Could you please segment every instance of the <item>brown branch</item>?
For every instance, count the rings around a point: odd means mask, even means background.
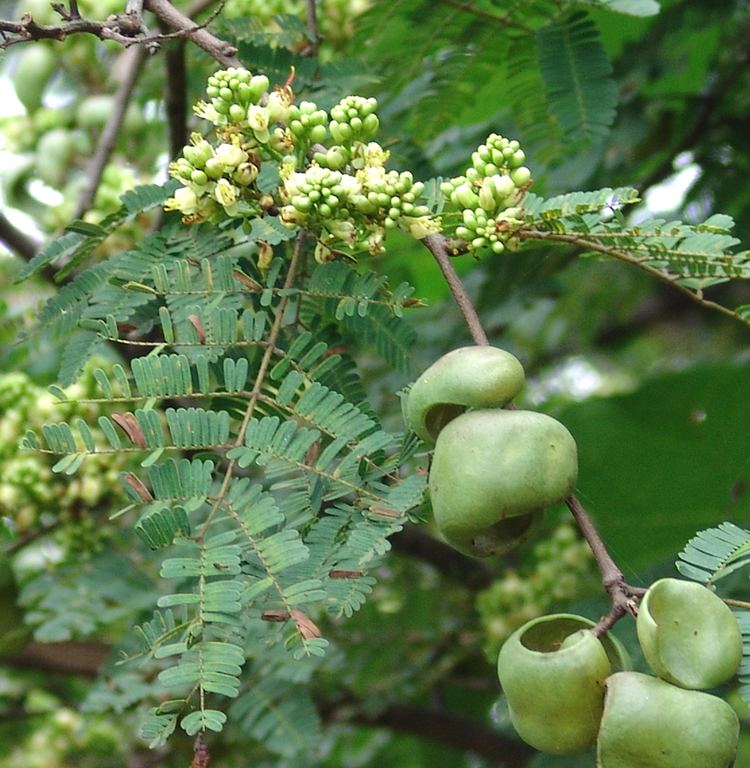
[[[92,207],[105,168],[114,150],[134,88],[146,59],[146,47],[141,46],[127,49],[122,55],[124,63],[124,71],[121,83],[115,95],[110,114],[102,131],[94,154],[88,166],[86,183],[81,193],[73,218],[79,218]]]
[[[38,248],[38,243],[24,232],[20,230],[11,223],[4,214],[0,210],[0,241],[6,244],[8,248],[21,258],[27,261],[31,260],[36,253]]]
[[[595,634],[600,635],[605,632],[627,613],[635,616],[637,612],[637,599],[645,593],[644,589],[633,587],[626,583],[622,572],[609,553],[602,539],[588,514],[575,496],[571,495],[565,501],[577,525],[593,554],[602,578],[602,584],[612,600],[612,610],[599,621],[595,630]]]
[[[312,57],[317,56],[319,48],[320,40],[317,17],[317,5],[316,0],[307,0],[307,28],[309,39],[309,43],[305,50],[305,54]]]
[[[188,140],[188,108],[187,89],[186,48],[184,39],[166,47],[165,63],[165,79],[164,96],[169,135],[170,157],[175,158],[179,156]]]
[[[242,66],[236,56],[236,48],[212,34],[205,28],[206,24],[197,24],[166,0],[150,0],[146,5],[172,32],[150,35],[138,13],[125,13],[112,16],[103,21],[84,19],[71,13],[63,13],[64,20],[61,25],[38,25],[30,14],[24,14],[18,22],[0,19],[0,49],[16,44],[30,41],[48,39],[62,41],[72,34],[88,33],[104,40],[113,40],[127,47],[137,44],[145,46],[149,53],[154,53],[163,41],[175,38],[187,38],[205,50],[224,66]],[[212,3],[205,0],[197,0],[187,13],[199,13]]]
[[[488,345],[489,341],[474,306],[465,289],[461,280],[451,262],[446,239],[440,235],[427,235],[422,241],[435,258],[448,284],[454,298],[464,317],[473,339],[477,345]]]
[[[587,250],[598,252],[641,269],[659,280],[672,286],[680,291],[694,302],[706,308],[712,309],[741,322],[746,323],[737,313],[727,307],[705,298],[679,283],[680,276],[671,275],[616,247],[607,245],[581,235],[540,230],[524,230],[517,231],[516,236],[523,240],[537,240],[563,243]]]
[[[12,657],[0,659],[0,665],[30,668],[66,674],[74,674],[95,677],[112,649],[109,645],[95,641],[70,641],[59,643],[47,643],[29,642],[20,653]]]
[[[167,0],[146,0],[145,6],[161,21],[202,48],[225,67],[242,67],[241,61],[236,57],[237,49],[229,43],[217,37],[202,26],[196,24],[186,15],[177,9]]]
[[[41,25],[36,23],[31,15],[26,13],[17,22],[0,19],[0,33],[4,33],[0,42],[0,50],[19,43],[45,39],[61,41],[73,34],[90,34],[103,40],[113,40],[127,47],[135,43],[150,42],[157,42],[157,38],[152,38],[143,35],[140,20],[125,14],[116,15],[103,21],[92,20],[70,15],[60,25]]]
[[[424,707],[412,704],[394,704],[377,713],[368,713],[360,702],[346,702],[335,705],[325,704],[320,706],[324,719],[330,722],[351,722],[362,726],[383,727],[398,732],[410,734],[445,746],[464,753],[469,752],[485,759],[492,764],[509,768],[524,768],[536,752],[519,740],[508,737],[476,721],[442,709]]]

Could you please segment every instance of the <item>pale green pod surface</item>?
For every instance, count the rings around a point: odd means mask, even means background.
[[[406,407],[406,420],[409,427],[423,440],[430,445],[434,444],[442,427],[455,417],[470,408],[500,408],[519,393],[523,387],[525,378],[521,364],[513,355],[501,349],[487,346],[474,346],[456,349],[441,357],[420,376],[410,390]]]
[[[686,688],[697,689],[713,688],[725,682],[735,674],[742,657],[742,638],[738,624],[730,608],[709,589],[695,582],[668,578],[654,582],[641,602],[637,622],[637,633],[645,658],[653,671],[667,681]]]
[[[597,743],[597,768],[728,768],[733,764],[739,737],[739,722],[734,710],[723,700],[713,695],[677,687],[661,679],[634,672],[623,672],[612,675],[607,679],[604,711]]]
[[[560,501],[571,492],[577,477],[577,453],[575,441],[564,426],[551,417],[535,412],[492,409],[472,411],[459,415],[443,428],[438,438],[430,472],[430,495],[436,524],[448,542],[461,551],[480,557],[508,550],[528,534],[544,509]]]
[[[41,105],[45,88],[58,65],[58,58],[50,47],[44,44],[37,44],[26,46],[18,58],[12,76],[12,82],[18,98],[30,114],[36,111]]]
[[[48,131],[41,136],[36,149],[36,171],[40,178],[49,185],[55,187],[61,186],[65,179],[69,165],[75,153],[75,140],[72,133],[64,128],[55,128]]]
[[[506,697],[513,726],[524,741],[541,752],[562,755],[584,751],[595,741],[603,708],[605,680],[613,671],[604,646],[590,630],[594,623],[582,617],[566,614],[557,614],[534,619],[515,632],[504,644],[498,657],[498,676]]]

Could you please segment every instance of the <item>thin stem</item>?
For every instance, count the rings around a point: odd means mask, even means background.
[[[279,302],[274,321],[267,340],[268,346],[263,355],[253,387],[253,393],[250,398],[241,424],[238,430],[237,436],[232,447],[238,447],[243,444],[247,429],[256,407],[264,380],[268,370],[275,348],[276,342],[280,333],[284,315],[290,296],[284,295]],[[223,503],[237,464],[237,460],[231,459],[228,465],[220,489],[204,524],[202,536],[207,531],[213,518]],[[284,285],[285,290],[291,288],[295,282],[299,262],[306,233],[303,231],[298,235]]]
[[[320,40],[317,18],[317,0],[307,0],[307,28],[309,39],[309,43],[306,52],[309,56],[313,57],[317,56]]]
[[[122,55],[125,65],[123,78],[115,96],[110,114],[102,131],[94,154],[88,167],[86,184],[80,196],[74,218],[78,218],[93,206],[94,200],[102,178],[104,170],[114,150],[134,88],[146,60],[147,52],[143,45],[126,50]]]
[[[445,239],[439,235],[429,235],[422,241],[435,258],[458,306],[464,317],[472,337],[477,345],[485,346],[490,343],[475,308],[466,290],[451,261]]]
[[[750,609],[750,602],[746,601],[729,598],[723,598],[723,602],[731,606],[740,608],[748,610]]]
[[[187,16],[176,8],[167,0],[146,0],[146,7],[171,28],[182,33],[186,37],[206,51],[225,67],[242,67],[241,61],[236,57],[237,49],[229,43],[217,37],[201,26],[197,25]]]
[[[658,279],[671,285],[679,290],[694,302],[704,307],[718,311],[736,320],[746,323],[744,319],[732,310],[717,303],[706,299],[678,282],[680,276],[672,276],[631,255],[625,251],[614,246],[609,246],[592,239],[580,235],[537,230],[520,230],[515,234],[521,239],[560,242],[601,253],[640,268]]]
[[[457,0],[440,0],[445,4],[453,7],[482,19],[486,19],[497,23],[503,26],[520,30],[528,34],[534,34],[534,30],[527,26],[510,18],[509,14],[503,15],[497,14],[474,7],[470,3]]]
[[[588,514],[575,496],[571,495],[565,501],[578,527],[588,544],[594,556],[605,586],[622,582],[623,574],[612,558]]]

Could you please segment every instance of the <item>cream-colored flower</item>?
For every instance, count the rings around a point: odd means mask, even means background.
[[[287,93],[277,91],[273,91],[268,96],[266,107],[271,122],[288,122],[290,100]]]
[[[314,254],[315,261],[319,264],[327,263],[333,260],[334,256],[332,250],[319,241],[316,246]]]
[[[400,228],[416,239],[423,239],[429,235],[439,233],[442,229],[440,218],[433,218],[429,216],[412,217],[410,216],[403,216],[399,218],[398,223]]]
[[[356,239],[356,229],[352,221],[343,221],[334,219],[326,222],[326,229],[338,239],[347,243],[353,245]]]
[[[363,147],[362,153],[366,165],[373,166],[384,167],[391,153],[384,149],[381,145],[376,142],[371,142]]]
[[[189,216],[195,213],[198,205],[198,197],[194,191],[188,187],[181,187],[175,191],[174,196],[168,199],[165,204],[165,210],[179,210],[185,216]]]
[[[386,172],[384,168],[379,166],[369,166],[358,172],[357,176],[361,180],[362,186],[369,190],[379,190],[383,188],[386,178]]]
[[[303,221],[304,217],[293,205],[285,205],[280,210],[280,218],[283,223],[290,226],[295,226],[299,224]]]
[[[284,192],[287,198],[290,199],[300,193],[302,185],[307,185],[307,180],[304,173],[296,172],[292,172],[288,177],[284,179]],[[282,174],[282,179],[284,178]]]
[[[233,207],[237,201],[239,196],[239,189],[226,179],[219,179],[214,190],[215,199],[226,209]]]
[[[385,236],[385,231],[382,227],[378,227],[373,229],[367,239],[368,249],[371,254],[375,254],[380,253],[383,249],[383,244]]]
[[[362,193],[362,186],[356,177],[349,174],[342,174],[339,184],[343,189],[343,193],[348,197]]]
[[[227,168],[236,168],[243,163],[247,161],[248,157],[247,153],[243,151],[240,147],[234,144],[223,143],[216,148],[215,153],[216,158]]]
[[[249,126],[254,133],[258,141],[265,143],[269,140],[270,136],[268,129],[269,123],[269,113],[265,108],[257,105],[249,105],[247,113],[247,117]]]
[[[225,124],[227,121],[226,117],[217,112],[213,105],[200,101],[194,105],[194,111],[196,115],[211,122],[215,125]]]
[[[273,248],[270,244],[264,241],[259,241],[258,246],[257,263],[258,267],[262,272],[266,272],[270,267],[273,260],[273,254],[274,256]]]

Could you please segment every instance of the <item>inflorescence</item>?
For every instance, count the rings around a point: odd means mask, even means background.
[[[166,203],[167,209],[180,211],[185,222],[217,222],[227,219],[249,220],[268,215],[277,215],[285,226],[305,229],[317,236],[316,259],[321,262],[333,259],[335,250],[381,252],[387,230],[397,228],[418,239],[441,232],[464,243],[459,250],[474,250],[486,247],[497,253],[514,246],[513,235],[523,221],[523,199],[532,179],[519,143],[493,133],[472,155],[472,166],[462,175],[439,184],[443,199],[426,205],[424,182],[415,181],[411,172],[386,169],[390,153],[374,140],[380,126],[376,99],[348,95],[328,112],[309,100],[296,103],[289,83],[269,91],[269,78],[238,67],[219,71],[208,79],[208,101],[196,104],[196,114],[212,123],[217,140],[213,142],[195,132],[180,158],[170,165],[170,174],[183,184]],[[278,183],[268,182],[277,173]]]

